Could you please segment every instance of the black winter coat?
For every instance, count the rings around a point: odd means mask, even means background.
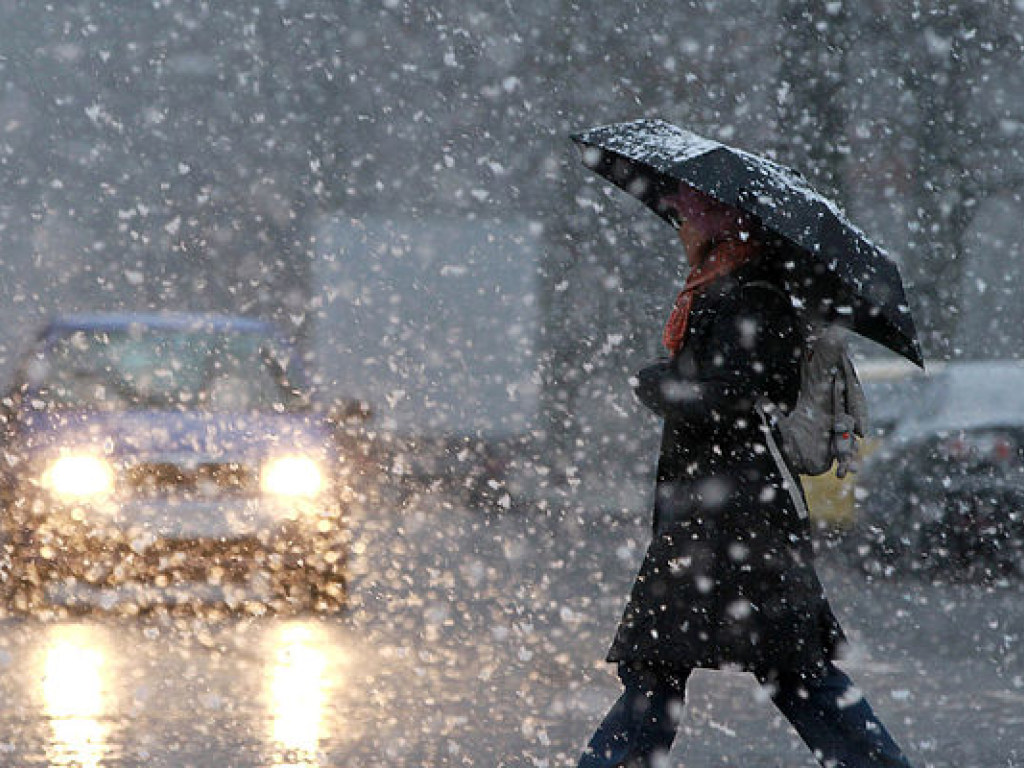
[[[608,661],[642,661],[679,668],[738,666],[768,680],[781,672],[815,675],[844,639],[813,567],[810,525],[800,482],[779,453],[779,435],[770,425],[770,410],[793,407],[799,390],[799,357],[804,332],[791,303],[764,267],[756,263],[718,281],[694,300],[682,349],[673,359],[643,370],[637,392],[642,401],[665,418],[654,509],[654,534],[609,654]]]

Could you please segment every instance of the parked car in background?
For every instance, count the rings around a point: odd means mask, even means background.
[[[246,318],[187,314],[100,314],[56,318],[43,329],[3,400],[0,530],[7,558],[6,587],[8,601],[21,610],[51,604],[138,608],[157,604],[213,601],[233,606],[336,610],[345,604],[347,550],[345,458],[338,450],[334,435],[338,417],[353,409],[321,407],[312,399],[298,354],[270,324]]]
[[[889,440],[866,462],[856,479],[856,520],[849,539],[850,551],[861,565],[874,572],[917,571],[930,575],[995,580],[1024,573],[1024,361],[970,362],[949,364],[926,381],[913,408],[901,419]]]

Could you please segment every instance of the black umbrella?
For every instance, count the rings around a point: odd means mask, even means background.
[[[644,202],[670,224],[676,225],[675,210],[662,202],[664,196],[676,192],[681,182],[757,217],[763,227],[779,236],[789,247],[782,252],[791,254],[796,298],[831,322],[838,322],[923,366],[921,350],[897,266],[888,255],[846,218],[836,205],[812,189],[799,173],[762,157],[702,137],[660,120],[640,120],[590,129],[570,137],[583,149],[583,164]]]

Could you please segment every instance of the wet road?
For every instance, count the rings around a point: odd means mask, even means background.
[[[352,610],[336,619],[218,616],[90,616],[48,621],[7,616],[0,623],[0,766],[410,766],[569,766],[619,689],[610,669],[600,661],[645,545],[646,521],[618,515],[582,524],[577,514],[484,516],[427,499],[398,512],[357,519]],[[846,667],[918,766],[1022,768],[1024,760],[1024,590],[868,583],[823,555],[822,575],[855,646]],[[815,766],[814,760],[747,676],[733,673],[698,673],[694,677],[673,765]]]

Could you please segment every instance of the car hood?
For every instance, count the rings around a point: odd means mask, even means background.
[[[108,413],[80,412],[32,413],[23,420],[23,448],[34,454],[70,448],[100,450],[114,458],[178,455],[190,455],[221,460],[232,460],[245,457],[259,457],[281,452],[323,452],[330,445],[330,431],[325,421],[303,414],[212,414],[153,411]]]

